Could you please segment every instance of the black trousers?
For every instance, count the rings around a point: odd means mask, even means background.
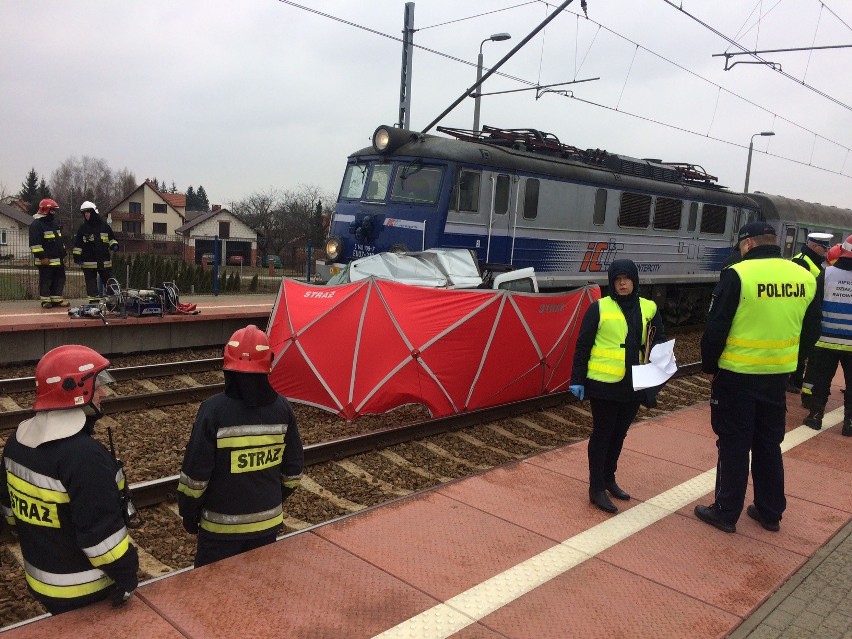
[[[717,437],[718,456],[715,491],[715,502],[725,522],[735,524],[743,509],[749,474],[749,451],[752,457],[751,466],[755,505],[767,521],[778,521],[786,508],[783,461],[780,445],[784,438],[786,421],[786,392],[787,374],[749,375],[721,370],[713,380],[711,395],[711,421],[713,430]]]
[[[247,539],[231,540],[208,536],[203,533],[199,534],[195,560],[193,564],[196,568],[257,548],[273,543],[278,533],[274,532],[269,535],[257,538]]]
[[[852,389],[852,351],[815,347],[810,356],[804,382],[810,389],[811,398],[809,408],[823,410],[829,397],[831,382],[836,372],[839,363],[843,370],[845,385],[847,389]],[[852,390],[848,390],[844,395],[844,415],[852,415]]]
[[[42,303],[48,302],[57,303],[64,301],[63,294],[66,279],[65,268],[63,265],[57,266],[42,266],[38,266],[39,280],[39,295]]]
[[[97,268],[84,268],[83,271],[87,294],[90,302],[97,302],[101,296],[101,291],[98,282],[98,276],[100,276],[100,280],[103,287],[105,287],[107,281],[113,277],[111,269],[100,266]]]
[[[590,490],[594,492],[602,491],[607,483],[614,481],[618,461],[628,429],[639,409],[640,402],[623,402],[594,398],[590,398],[590,402],[593,419],[593,429],[588,443],[589,477]]]

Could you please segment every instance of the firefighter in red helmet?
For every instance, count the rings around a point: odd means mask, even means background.
[[[95,422],[101,415],[102,386],[113,381],[107,370],[110,362],[87,346],[64,345],[47,352],[36,366],[35,416],[22,422],[6,444],[0,468],[0,506],[6,523],[16,529],[24,561],[27,586],[31,593],[51,614],[59,614],[110,597],[116,606],[129,598],[137,586],[138,554],[130,540],[124,517],[121,494],[125,481],[120,465],[106,448],[92,437]]]
[[[820,334],[809,359],[802,389],[802,404],[810,411],[803,423],[815,430],[821,430],[825,407],[830,393],[831,382],[836,372],[838,364],[842,367],[846,389],[852,388],[852,314],[852,304],[847,293],[852,287],[852,234],[840,246],[839,257],[817,277],[817,299],[821,301],[823,312]],[[844,393],[844,416],[841,429],[842,436],[852,437],[852,391]]]
[[[29,243],[32,254],[39,273],[39,295],[42,308],[66,307],[70,304],[63,297],[66,276],[64,267],[65,247],[60,227],[55,215],[58,210],[59,206],[53,199],[45,198],[40,201],[38,211],[34,216],[34,221],[29,228]]]
[[[185,453],[178,488],[179,511],[186,531],[199,536],[194,566],[199,567],[273,542],[283,523],[283,502],[298,487],[303,469],[303,449],[294,413],[288,401],[271,387],[268,379],[273,359],[267,335],[252,324],[233,333],[224,350],[225,391],[202,402]]]

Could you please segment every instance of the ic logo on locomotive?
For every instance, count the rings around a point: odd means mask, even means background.
[[[588,250],[584,253],[579,272],[599,272],[607,270],[612,260],[619,250],[623,248],[623,244],[617,244],[613,242],[603,241],[605,242],[590,242],[586,245]]]

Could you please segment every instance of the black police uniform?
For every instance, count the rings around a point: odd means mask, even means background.
[[[787,390],[791,392],[797,393],[801,392],[807,361],[813,349],[814,343],[800,343],[799,355],[799,359],[796,370],[790,374],[789,382]],[[790,260],[812,273],[810,265],[805,258],[806,257],[818,268],[822,269],[825,258],[819,255],[805,243],[800,252]],[[818,290],[817,296],[821,297]]]

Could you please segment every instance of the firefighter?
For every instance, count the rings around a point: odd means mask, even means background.
[[[814,232],[809,234],[806,242],[799,253],[790,260],[808,270],[816,279],[823,270],[823,263],[833,239],[833,235],[829,233]],[[797,394],[801,392],[806,363],[814,345],[802,343],[799,349],[799,359],[796,371],[792,373],[787,385],[787,392]]]
[[[65,253],[65,247],[60,228],[55,216],[59,206],[53,199],[45,198],[40,201],[39,208],[29,229],[29,243],[39,275],[39,292],[41,307],[46,309],[54,307],[66,307],[70,304],[63,297],[66,276],[64,263]]]
[[[743,508],[748,481],[750,451],[755,504],[748,506],[747,514],[768,530],[778,532],[780,519],[786,507],[783,463],[780,445],[784,438],[786,421],[786,382],[798,362],[798,345],[819,329],[819,305],[815,302],[816,282],[812,275],[782,257],[773,226],[761,221],[746,224],[738,232],[738,243],[743,259],[722,272],[719,282],[714,291],[701,344],[703,370],[711,380],[711,425],[717,437],[718,457],[714,504],[696,506],[695,514],[700,520],[728,533],[733,533]]]
[[[268,380],[273,356],[266,334],[252,324],[233,333],[224,349],[225,391],[202,402],[185,453],[178,488],[179,511],[187,532],[198,535],[195,568],[274,542],[283,522],[283,503],[299,485],[303,466],[303,448],[293,411],[287,400],[273,389]]]
[[[629,259],[613,260],[608,270],[609,294],[590,306],[584,315],[576,342],[572,373],[569,389],[579,400],[589,397],[593,419],[593,427],[588,446],[590,502],[605,512],[614,513],[618,510],[606,493],[620,500],[629,500],[631,496],[616,483],[617,464],[629,427],[642,404],[654,407],[657,389],[633,390],[632,366],[643,363],[649,329],[653,327],[652,345],[665,341],[663,323],[654,301],[639,297],[639,278],[637,265]]]
[[[811,354],[802,391],[803,402],[810,411],[803,423],[816,431],[821,429],[825,406],[829,397],[831,383],[839,363],[843,370],[846,389],[852,389],[852,312],[852,304],[848,291],[852,290],[852,234],[841,245],[840,257],[817,278],[817,298],[822,304],[822,319],[820,335]],[[844,416],[841,435],[852,437],[852,390],[844,393]]]
[[[120,248],[115,238],[112,228],[100,216],[97,207],[90,201],[86,201],[79,207],[84,219],[76,234],[72,253],[74,262],[82,267],[89,303],[94,304],[99,303],[102,291],[108,281],[112,276],[111,254]],[[100,287],[97,281],[100,276]]]
[[[24,560],[27,587],[36,599],[52,614],[59,614],[110,597],[115,606],[129,599],[137,586],[138,555],[128,536],[121,494],[125,481],[120,465],[107,449],[92,437],[95,422],[101,415],[102,385],[114,381],[107,371],[110,362],[88,347],[77,345],[64,345],[47,352],[36,366],[35,416],[22,422],[6,444],[0,468],[0,503],[6,522],[16,530]]]

